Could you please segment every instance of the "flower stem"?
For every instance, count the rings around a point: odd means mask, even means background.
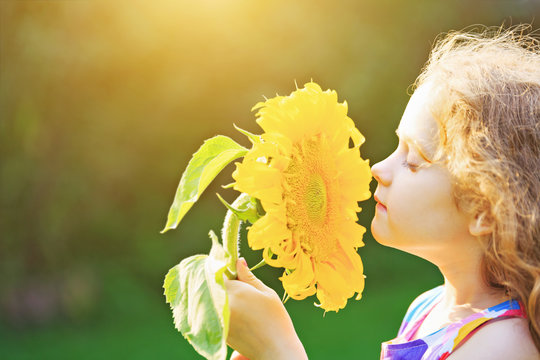
[[[222,229],[222,237],[225,250],[229,256],[228,272],[227,270],[226,273],[227,277],[231,279],[236,279],[237,275],[236,264],[239,254],[240,235],[239,237],[240,227],[242,222],[235,213],[228,209]],[[244,207],[250,200],[249,194],[242,193],[232,204],[232,208],[240,209]]]

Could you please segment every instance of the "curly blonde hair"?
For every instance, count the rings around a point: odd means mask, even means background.
[[[440,127],[440,141],[434,160],[443,162],[454,178],[453,196],[458,207],[475,218],[481,224],[491,230],[489,234],[478,237],[483,247],[482,272],[484,279],[489,286],[505,290],[524,305],[528,318],[530,331],[536,347],[540,350],[540,122],[540,47],[538,38],[528,25],[520,25],[510,28],[486,27],[450,32],[437,39],[428,61],[415,83],[416,87],[428,82],[433,86],[431,110]]]

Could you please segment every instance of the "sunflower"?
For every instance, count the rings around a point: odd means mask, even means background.
[[[266,213],[248,229],[248,244],[253,250],[263,249],[263,257],[268,265],[286,268],[280,279],[287,294],[297,300],[316,294],[322,308],[326,311],[337,311],[345,306],[349,298],[358,293],[356,300],[360,299],[364,286],[363,264],[356,248],[363,246],[362,237],[366,229],[357,223],[358,202],[370,198],[369,186],[371,174],[368,160],[361,159],[359,148],[365,139],[347,115],[347,103],[338,103],[336,91],[323,90],[315,83],[311,82],[287,96],[277,96],[255,105],[252,110],[258,109],[256,121],[264,131],[260,139],[237,166],[233,174],[235,189],[259,199]]]

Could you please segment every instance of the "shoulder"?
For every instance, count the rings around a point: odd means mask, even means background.
[[[421,294],[414,299],[410,305],[407,311],[406,316],[411,316],[416,313],[420,313],[426,310],[442,293],[443,289],[443,285],[440,285]]]
[[[405,329],[408,325],[416,320],[424,314],[428,310],[435,300],[439,298],[442,293],[443,289],[443,285],[440,285],[421,294],[415,298],[409,306],[406,312],[404,317],[400,328],[398,334],[402,334]]]
[[[529,331],[527,320],[522,318],[510,318],[501,320],[490,322],[478,329],[465,343],[455,350],[449,358],[449,360],[473,359],[484,360],[482,359],[497,360],[509,359],[522,360],[536,360],[540,358],[540,355],[535,346]]]

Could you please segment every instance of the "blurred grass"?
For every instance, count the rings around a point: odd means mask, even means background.
[[[198,358],[197,354],[174,328],[170,311],[163,300],[160,279],[151,282],[138,279],[124,267],[111,263],[100,267],[100,278],[104,279],[101,290],[100,306],[87,318],[80,322],[62,321],[29,329],[0,328],[0,337],[2,341],[2,352],[8,359],[63,359],[128,358],[132,359],[171,358],[185,359]],[[286,305],[310,359],[349,358],[359,358],[373,359],[379,357],[380,343],[394,337],[408,304],[422,291],[440,284],[442,280],[433,266],[420,259],[375,244],[372,239],[366,238],[367,246],[360,250],[365,262],[367,279],[363,298],[359,301],[351,300],[346,308],[337,313],[328,313],[323,316],[322,310],[312,305],[317,299],[312,297],[303,301],[289,300]],[[279,270],[263,267],[255,273],[281,295],[284,291],[276,280]],[[246,254],[249,263],[254,264],[258,254]],[[414,274],[414,279],[409,278],[410,274]]]
[[[162,358],[199,358],[173,326],[171,314],[160,289],[166,271],[185,257],[210,250],[209,229],[219,230],[225,211],[214,195],[217,190],[230,202],[235,192],[218,188],[229,181],[233,166],[228,166],[187,215],[178,229],[159,236],[181,174],[191,156],[206,138],[223,133],[248,146],[243,136],[233,131],[232,122],[254,133],[260,132],[249,109],[266,95],[287,94],[311,79],[338,92],[340,102],[347,99],[350,115],[367,139],[360,150],[373,164],[388,155],[396,144],[394,132],[408,99],[407,89],[421,69],[436,34],[474,24],[496,25],[535,21],[540,13],[540,2],[530,0],[378,1],[287,1],[260,2],[244,0],[156,1],[0,1],[0,275],[0,357],[9,359]],[[323,315],[310,299],[286,304],[311,359],[344,358],[379,358],[380,342],[394,337],[409,302],[421,292],[442,282],[437,270],[425,261],[378,245],[367,232],[361,253],[367,278],[363,300],[353,301],[341,312]],[[262,268],[256,274],[282,294],[278,269]],[[372,199],[363,203],[359,222],[369,228],[374,204]],[[261,255],[241,245],[249,264],[257,263]]]

